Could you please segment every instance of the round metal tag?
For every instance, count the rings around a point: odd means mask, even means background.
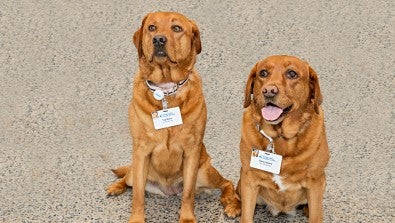
[[[164,97],[164,92],[163,91],[158,89],[159,90],[155,90],[153,93],[154,98],[157,100],[162,100]]]

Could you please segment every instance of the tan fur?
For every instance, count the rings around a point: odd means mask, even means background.
[[[145,222],[144,205],[144,190],[150,188],[159,191],[160,188],[171,191],[176,190],[181,181],[183,183],[181,208],[180,213],[180,222],[196,222],[194,211],[194,197],[195,191],[198,187],[222,190],[221,202],[227,210],[228,203],[233,203],[237,200],[232,183],[221,176],[218,172],[210,163],[210,158],[203,143],[203,139],[206,122],[206,104],[203,96],[201,79],[194,67],[196,56],[201,50],[200,32],[195,23],[181,14],[166,12],[149,13],[143,20],[141,27],[135,33],[133,39],[139,55],[139,69],[134,79],[133,94],[129,109],[129,122],[133,141],[132,162],[131,166],[125,166],[113,171],[116,175],[122,178],[107,189],[108,195],[116,195],[124,192],[127,185],[133,187],[132,212],[130,222]],[[151,113],[162,109],[162,102],[154,99],[153,94],[148,88],[145,81],[149,80],[155,83],[163,83],[170,82],[177,83],[187,78],[189,74],[189,79],[183,86],[178,89],[177,93],[166,97],[169,108],[180,107],[183,121],[182,125],[156,130],[154,128]],[[154,50],[153,38],[158,35],[165,36],[167,40],[165,48],[167,56],[163,57],[155,55]],[[176,25],[182,27],[182,32],[175,32],[172,28]],[[153,31],[147,28],[152,24],[157,28]],[[230,211],[229,215],[236,215]]]
[[[329,159],[329,153],[324,125],[324,114],[321,108],[322,98],[316,73],[307,63],[297,58],[289,56],[272,56],[256,64],[249,75],[245,92],[244,110],[242,125],[242,132],[240,146],[240,156],[242,164],[241,174],[237,189],[242,201],[231,205],[236,209],[241,208],[241,223],[253,222],[253,215],[258,196],[264,200],[271,212],[275,215],[281,212],[286,213],[292,213],[296,206],[308,203],[304,210],[308,214],[310,223],[322,222],[323,214],[322,206],[325,187],[325,174],[324,169]],[[250,167],[250,162],[252,147],[264,150],[268,144],[268,140],[260,134],[256,127],[257,122],[265,132],[274,139],[275,152],[283,157],[280,174],[285,190],[281,191],[278,185],[273,180],[273,174]],[[266,105],[267,100],[263,95],[263,89],[269,85],[278,87],[279,92],[275,97],[274,102],[284,108],[292,105],[292,109],[275,123],[265,120],[261,113],[261,108]],[[299,75],[297,79],[288,79],[285,73],[291,69]],[[264,69],[269,72],[269,76],[263,78],[259,74]]]

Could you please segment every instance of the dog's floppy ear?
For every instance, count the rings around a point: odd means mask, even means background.
[[[192,31],[193,35],[192,40],[192,45],[193,45],[195,49],[197,54],[199,54],[200,53],[202,49],[201,44],[200,32],[198,28],[198,27],[194,21],[190,20],[189,20],[192,26]]]
[[[309,76],[310,94],[310,98],[314,106],[314,109],[317,114],[319,114],[319,108],[322,103],[323,99],[323,97],[321,93],[318,77],[315,71],[309,66]]]
[[[144,25],[146,20],[148,16],[149,15],[146,15],[143,20],[140,28],[134,33],[133,37],[133,41],[135,46],[138,51],[138,57],[141,58],[143,54],[142,44],[143,32]]]
[[[257,64],[256,64],[251,71],[248,78],[245,90],[244,108],[247,108],[251,103],[251,96],[253,92],[254,82],[253,82],[256,76],[257,68]]]

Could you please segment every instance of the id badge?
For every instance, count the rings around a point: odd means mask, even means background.
[[[157,130],[164,128],[166,128],[183,124],[181,114],[179,107],[175,107],[173,108],[165,109],[156,111],[151,114],[152,116],[154,127]]]
[[[279,174],[280,172],[282,160],[282,156],[257,149],[252,149],[250,164],[251,167],[258,169],[276,174]]]

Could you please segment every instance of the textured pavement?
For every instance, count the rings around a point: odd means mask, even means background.
[[[237,183],[240,165],[238,154],[242,109],[243,91],[248,73],[257,61],[273,54],[290,54],[306,59],[318,73],[324,97],[324,106],[331,160],[327,170],[327,186],[324,202],[324,222],[395,222],[394,208],[394,125],[394,28],[394,1],[262,1],[258,0],[234,1],[82,1],[18,1],[2,0],[0,4],[0,222],[127,222],[130,215],[131,189],[121,196],[106,198],[105,188],[116,179],[109,169],[131,162],[131,145],[127,117],[127,108],[131,95],[133,77],[137,67],[137,53],[132,42],[132,36],[146,13],[153,11],[178,11],[196,21],[201,31],[203,49],[195,66],[202,76],[208,111],[208,121],[204,140],[215,167],[226,177]],[[146,194],[147,222],[177,222],[181,197],[164,197]],[[195,209],[199,222],[237,222],[240,220],[225,217],[219,201],[219,191],[196,196]],[[264,207],[258,206],[255,215],[256,222],[308,222],[300,211],[294,216],[272,217]]]

